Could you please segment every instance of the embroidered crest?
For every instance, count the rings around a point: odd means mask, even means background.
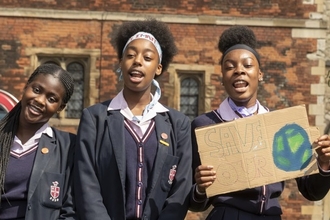
[[[50,196],[51,194],[50,200],[54,202],[55,202],[59,201],[58,196],[59,198],[60,192],[60,187],[57,185],[60,184],[56,181],[51,183],[53,184],[50,188]]]
[[[172,184],[173,181],[176,174],[176,170],[177,166],[175,165],[174,164],[170,170],[169,174],[169,178],[168,183],[171,184]]]

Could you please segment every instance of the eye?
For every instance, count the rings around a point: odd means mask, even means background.
[[[234,65],[225,65],[225,70],[231,70],[235,68]]]
[[[147,61],[151,61],[153,59],[149,56],[145,56],[144,59]]]
[[[40,89],[37,87],[32,87],[32,91],[37,94],[41,93],[40,92]]]
[[[55,97],[49,97],[48,100],[50,103],[54,103],[58,101],[57,100]]]

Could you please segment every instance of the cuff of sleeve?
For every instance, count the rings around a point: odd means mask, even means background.
[[[197,189],[197,184],[195,184],[193,190],[193,200],[196,202],[201,203],[206,201],[207,199],[206,193],[200,193]]]
[[[330,170],[325,170],[321,168],[318,162],[317,163],[319,170],[320,175],[328,177],[330,176]]]

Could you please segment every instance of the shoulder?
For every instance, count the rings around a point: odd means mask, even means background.
[[[195,127],[193,128],[204,126],[219,123],[217,122],[221,120],[219,120],[217,114],[214,109],[214,111],[211,111],[198,116],[192,121],[192,127]]]
[[[84,111],[88,111],[94,114],[99,114],[103,112],[107,112],[107,109],[111,101],[112,100],[108,100],[100,103],[95,104],[84,109]]]
[[[169,116],[179,118],[187,118],[188,120],[188,116],[187,116],[183,113],[177,110],[166,106],[166,107],[169,111],[167,113]]]
[[[74,141],[76,138],[76,134],[74,134],[70,132],[63,131],[53,127],[52,128],[54,132],[56,140],[57,139],[64,139],[69,140],[67,139]]]

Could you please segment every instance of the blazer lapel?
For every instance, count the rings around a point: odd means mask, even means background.
[[[118,111],[110,111],[110,114],[108,118],[107,116],[107,122],[109,126],[109,138],[111,142],[111,146],[113,149],[114,153],[117,163],[121,181],[123,186],[125,186],[126,166],[126,154],[125,150],[124,129],[124,118],[120,112]]]
[[[152,183],[152,188],[154,188],[156,184],[167,156],[173,147],[172,144],[173,144],[171,138],[171,125],[168,120],[168,115],[166,114],[164,115],[158,114],[155,118],[156,129],[157,141],[157,145],[158,149],[157,154],[155,161],[154,172],[152,176],[153,176]]]
[[[50,137],[45,134],[43,134],[40,139],[38,146],[34,163],[32,172],[30,178],[28,193],[28,201],[32,196],[44,171],[53,155],[53,151],[55,150],[56,145],[56,141],[54,136]]]

